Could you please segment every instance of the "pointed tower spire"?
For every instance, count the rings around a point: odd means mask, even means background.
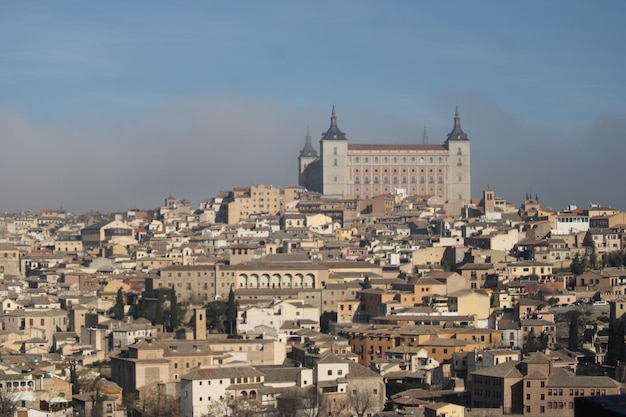
[[[347,140],[345,134],[338,128],[337,123],[337,119],[335,111],[335,107],[333,104],[330,120],[331,118],[331,123],[329,128],[326,132],[322,134],[322,140]]]
[[[423,134],[422,143],[426,145],[427,144],[429,143],[429,137],[428,137],[426,125],[424,125],[424,130]]]
[[[305,145],[303,149],[301,150],[300,155],[302,157],[318,157],[317,152],[313,147],[311,141],[310,130],[308,124],[305,139]]]
[[[454,124],[453,129],[448,135],[447,140],[469,140],[466,133],[461,128],[459,112],[458,106],[456,106],[454,120]]]

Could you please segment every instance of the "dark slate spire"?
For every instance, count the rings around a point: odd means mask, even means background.
[[[322,140],[347,140],[345,135],[337,126],[337,120],[335,112],[335,108],[333,104],[331,119],[331,123],[328,131],[322,134]]]
[[[423,144],[428,144],[429,142],[429,138],[427,132],[426,126],[424,126],[424,131],[422,141]]]
[[[456,108],[454,120],[454,125],[453,129],[448,135],[447,141],[448,140],[469,140],[466,133],[462,130],[460,123],[460,118],[458,109],[458,105]]]
[[[316,157],[318,156],[316,151],[313,147],[311,143],[311,138],[308,126],[307,127],[307,132],[305,138],[305,145],[303,149],[302,149],[300,153],[300,157]]]

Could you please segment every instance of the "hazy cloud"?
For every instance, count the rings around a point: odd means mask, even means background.
[[[201,200],[233,187],[261,183],[279,186],[292,185],[297,182],[297,156],[304,143],[304,135],[309,124],[314,145],[329,125],[330,108],[304,108],[271,101],[253,101],[232,97],[195,97],[171,103],[149,113],[130,118],[78,120],[46,125],[33,123],[8,109],[0,109],[0,136],[4,145],[0,156],[0,187],[3,191],[1,211],[64,207],[75,212],[158,207],[167,195],[190,199],[195,206]],[[616,117],[602,117],[585,131],[566,131],[528,123],[477,94],[465,92],[444,92],[430,100],[432,111],[409,120],[366,108],[337,108],[339,126],[353,143],[399,143],[420,142],[424,124],[428,124],[430,143],[441,143],[452,126],[451,94],[460,105],[463,126],[472,141],[473,194],[477,197],[488,184],[501,196],[518,205],[526,192],[537,193],[544,204],[560,208],[569,203],[585,205],[592,201],[626,208],[626,199],[621,192],[621,158],[626,148],[623,138],[626,122]],[[436,113],[436,119],[426,120]]]

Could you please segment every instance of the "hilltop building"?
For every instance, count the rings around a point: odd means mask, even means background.
[[[311,137],[307,132],[305,144],[299,156],[299,184],[310,190],[329,195],[352,195],[364,199],[391,193],[403,193],[407,195],[426,197],[434,196],[464,204],[470,202],[471,190],[470,140],[461,127],[458,107],[455,114],[453,128],[443,144],[429,144],[426,134],[421,144],[350,144],[345,133],[338,128],[334,106],[329,129],[321,136],[319,156],[311,141]]]

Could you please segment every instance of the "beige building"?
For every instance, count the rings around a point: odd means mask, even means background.
[[[21,266],[19,250],[11,244],[7,243],[0,243],[0,273],[3,273],[5,275],[10,275],[21,276],[20,264]]]
[[[49,348],[52,344],[54,333],[58,331],[66,332],[69,324],[68,315],[66,311],[58,309],[43,309],[30,311],[18,310],[6,314],[0,319],[5,330],[14,331],[23,331],[29,334],[33,337],[42,338],[45,342],[45,346]]]
[[[306,135],[305,146],[299,154],[299,183],[308,189],[327,195],[351,195],[366,199],[385,194],[396,193],[400,191],[408,195],[416,195],[424,197],[436,196],[468,204],[471,198],[470,144],[468,136],[461,128],[458,108],[454,118],[454,127],[443,144],[429,144],[426,134],[422,144],[349,144],[346,134],[338,128],[336,113],[333,107],[330,126],[320,141],[320,156],[313,147],[310,135]]]
[[[132,238],[133,233],[133,229],[125,223],[119,220],[107,220],[87,226],[81,230],[81,238],[84,250],[103,247],[108,243],[116,240]]]
[[[75,253],[83,251],[83,244],[80,235],[66,234],[60,234],[56,236],[54,246],[54,253],[62,252]]]
[[[553,264],[534,261],[523,261],[521,262],[513,262],[508,264],[506,268],[506,274],[509,279],[514,279],[522,277],[537,276],[540,278],[548,278],[552,276],[553,272]]]
[[[283,203],[283,193],[281,189],[276,187],[261,184],[253,185],[248,188],[236,188],[229,192],[229,196],[224,200],[227,205],[228,219],[228,224],[236,224],[254,214],[264,214],[277,215],[282,211]]]
[[[231,287],[235,290],[259,290],[264,293],[273,289],[319,290],[329,284],[363,280],[365,275],[379,276],[381,272],[380,266],[364,262],[322,262],[311,260],[306,256],[282,255],[269,255],[261,260],[233,265],[217,263],[198,265],[174,265],[162,269],[158,276],[146,277],[146,290],[150,291],[174,287],[179,301],[200,304],[217,299],[225,299],[228,295]],[[322,305],[322,312],[327,310],[336,311]]]
[[[479,327],[487,327],[487,322],[491,312],[490,305],[490,295],[484,291],[471,289],[464,289],[448,294],[448,308],[450,312],[455,312],[459,315],[475,315]]]
[[[465,407],[458,405],[450,403],[436,402],[437,403],[424,404],[424,417],[464,417],[465,413]]]
[[[472,388],[471,392],[473,408],[499,408],[503,414],[519,413],[526,415],[574,416],[574,399],[578,397],[608,395],[615,395],[620,393],[620,383],[606,376],[577,376],[561,368],[555,368],[552,359],[542,353],[534,353],[521,361],[508,361],[472,374]]]
[[[182,375],[186,374],[196,367],[225,364],[235,361],[247,361],[253,365],[265,365],[282,364],[286,356],[286,348],[284,344],[273,340],[258,340],[213,339],[200,341],[188,340],[154,340],[148,339],[129,347],[119,355],[111,357],[111,372],[112,380],[122,387],[126,393],[141,392],[159,383],[179,382]]]

